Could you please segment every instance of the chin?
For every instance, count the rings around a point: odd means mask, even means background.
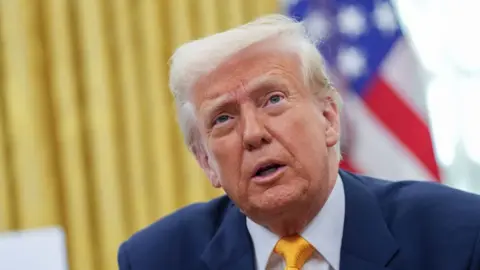
[[[267,219],[278,218],[285,215],[287,213],[294,213],[300,210],[303,206],[306,199],[306,190],[301,189],[297,186],[286,186],[282,185],[272,187],[260,194],[249,198],[248,206],[246,208],[246,214],[258,219]]]

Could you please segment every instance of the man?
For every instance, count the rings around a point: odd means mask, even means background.
[[[280,15],[270,15],[234,29],[185,44],[172,57],[170,87],[176,99],[179,121],[186,143],[214,186],[225,190],[227,195],[205,203],[194,204],[177,211],[134,235],[120,247],[118,257],[120,270],[187,269],[284,269],[427,270],[480,269],[480,197],[436,184],[411,181],[391,182],[353,174],[339,169],[340,154],[339,149],[341,99],[325,75],[322,58],[301,24]]]

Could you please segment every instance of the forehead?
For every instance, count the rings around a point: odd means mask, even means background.
[[[285,82],[294,82],[300,79],[300,63],[298,55],[291,51],[276,49],[271,46],[252,46],[229,58],[210,73],[200,78],[195,85],[194,90],[194,103],[199,106],[203,101],[217,98],[226,94],[237,92],[246,88],[251,83],[265,77],[273,77],[280,78]]]

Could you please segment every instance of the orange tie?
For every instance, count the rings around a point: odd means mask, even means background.
[[[299,235],[290,236],[281,238],[277,243],[274,249],[275,252],[283,257],[286,263],[286,267],[285,270],[300,270],[304,264],[311,256],[313,254],[314,248],[311,244]]]

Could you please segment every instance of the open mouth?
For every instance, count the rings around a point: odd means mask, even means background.
[[[254,177],[265,177],[273,174],[285,166],[285,165],[274,163],[260,167],[256,172],[255,171]]]

